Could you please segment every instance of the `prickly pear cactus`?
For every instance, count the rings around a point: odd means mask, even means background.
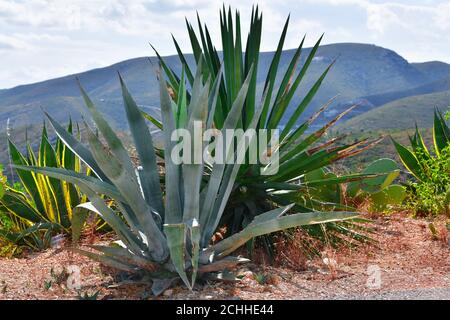
[[[347,185],[346,193],[347,197],[361,199],[368,199],[370,203],[368,208],[372,211],[384,211],[393,206],[401,204],[407,194],[404,187],[400,185],[391,185],[393,181],[397,178],[400,172],[398,165],[394,160],[385,158],[374,161],[361,172],[365,174],[379,174],[379,177],[360,180],[352,182]]]

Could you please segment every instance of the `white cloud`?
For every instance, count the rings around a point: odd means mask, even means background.
[[[375,31],[379,33],[384,33],[389,26],[393,24],[398,23],[399,19],[396,13],[386,6],[378,5],[369,5],[366,7],[367,13],[367,29]]]
[[[199,0],[31,0],[24,1],[0,0],[0,65],[2,72],[0,76],[0,88],[62,75],[71,72],[83,71],[88,68],[104,66],[129,58],[153,54],[147,42],[154,43],[163,55],[175,53],[170,36],[171,32],[178,39],[183,50],[191,50],[185,28],[185,15],[196,26],[196,10],[208,25],[215,42],[220,50],[219,12],[223,1]],[[290,30],[286,39],[286,48],[296,47],[302,36],[307,33],[307,45],[312,45],[321,33],[325,32],[324,43],[343,42],[370,42],[396,50],[410,60],[427,60],[442,59],[450,62],[450,5],[447,1],[431,0],[427,2],[416,0],[397,0],[393,1],[373,0],[259,0],[259,5],[264,12],[262,50],[274,50],[287,15],[291,12]],[[246,34],[252,1],[230,0],[226,2],[240,10],[243,27],[242,34]]]
[[[436,9],[436,13],[433,18],[435,24],[437,28],[441,29],[440,30],[449,32],[450,28],[450,3],[446,3],[439,5]]]

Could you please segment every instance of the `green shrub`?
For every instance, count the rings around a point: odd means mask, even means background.
[[[437,109],[434,114],[433,137],[433,149],[430,151],[425,144],[423,139],[417,127],[415,133],[410,139],[411,148],[408,148],[398,143],[392,139],[399,156],[404,165],[407,169],[415,178],[416,182],[409,183],[408,194],[408,199],[409,207],[417,214],[428,215],[449,214],[450,210],[449,206],[450,200],[450,129],[443,116]]]
[[[409,208],[419,215],[429,214],[436,215],[443,214],[450,215],[450,146],[442,150],[439,157],[420,157],[422,166],[427,170],[428,178],[411,184],[409,189],[408,204]]]
[[[64,182],[38,174],[23,170],[16,170],[20,182],[11,186],[4,181],[4,195],[0,200],[0,212],[2,213],[0,229],[0,238],[15,244],[28,246],[37,249],[45,249],[50,245],[52,236],[58,233],[70,233],[71,219],[74,207],[81,203],[86,201],[86,197],[82,195],[78,187],[70,183]],[[65,168],[80,172],[84,172],[80,160],[58,137],[53,144],[49,140],[46,127],[44,124],[40,143],[37,154],[32,150],[31,143],[27,140],[26,155],[22,154],[19,149],[12,141],[8,141],[11,161],[14,165]],[[70,122],[66,132],[72,132],[73,126]]]

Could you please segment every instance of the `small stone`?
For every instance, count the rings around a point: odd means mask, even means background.
[[[164,291],[163,295],[166,296],[172,296],[173,294],[173,290],[171,289],[167,289],[169,290]]]
[[[330,268],[336,268],[337,266],[337,261],[335,259],[329,258],[324,258],[323,261],[324,264]]]
[[[248,270],[249,271],[245,271],[240,274],[240,276],[241,276],[245,279],[254,279],[254,276],[252,271]]]

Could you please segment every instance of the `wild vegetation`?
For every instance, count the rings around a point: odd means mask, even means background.
[[[449,215],[450,211],[450,129],[445,120],[444,116],[439,111],[435,111],[434,115],[433,138],[433,148],[429,151],[418,128],[410,139],[411,148],[409,149],[393,140],[396,149],[402,162],[413,177],[417,180],[409,183],[410,194],[409,199],[409,204],[416,214],[431,214],[435,215],[444,214]]]
[[[71,223],[74,208],[79,204],[86,201],[86,197],[82,194],[77,186],[38,174],[20,170],[15,171],[21,183],[8,184],[5,176],[0,201],[0,210],[3,214],[2,223],[0,227],[0,237],[17,245],[26,245],[33,248],[42,250],[50,246],[52,237],[57,233],[70,233]],[[9,152],[12,164],[30,166],[41,166],[70,169],[79,172],[83,172],[80,159],[57,137],[52,143],[49,138],[45,124],[42,130],[40,145],[39,143],[37,156],[28,140],[26,144],[26,155],[22,154],[14,143],[9,140]],[[71,135],[73,131],[73,125],[71,121],[66,129]],[[79,129],[77,135],[79,136]]]

